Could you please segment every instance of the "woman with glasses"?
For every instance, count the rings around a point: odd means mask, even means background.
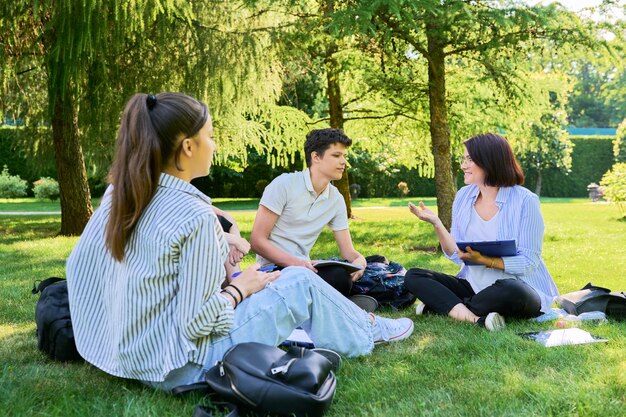
[[[522,186],[524,175],[506,139],[501,135],[489,133],[475,136],[465,141],[465,150],[461,165],[466,186],[459,190],[453,203],[451,232],[447,231],[441,220],[420,201],[419,206],[409,203],[409,210],[420,219],[432,224],[438,237],[445,256],[462,267],[456,276],[417,268],[408,271],[405,278],[405,286],[421,301],[415,309],[418,315],[428,312],[449,316],[456,320],[471,322],[491,330],[498,330],[505,326],[504,317],[531,318],[549,310],[558,291],[541,257],[544,226],[537,196]],[[516,253],[511,256],[492,257],[484,255],[468,246],[460,249],[455,242],[499,241],[514,240],[516,244]]]

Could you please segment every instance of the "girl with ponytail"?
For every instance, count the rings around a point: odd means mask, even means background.
[[[226,276],[225,263],[229,258],[228,242],[210,199],[191,184],[191,180],[208,174],[215,149],[211,119],[206,105],[182,93],[161,93],[156,95],[136,94],[128,102],[121,118],[114,158],[109,176],[110,186],[67,261],[67,278],[76,346],[84,359],[111,375],[139,380],[149,385],[168,390],[176,386],[201,381],[203,375],[233,344],[251,341],[278,346],[298,326],[305,328],[318,346],[333,349],[348,357],[369,353],[375,342],[398,340],[408,337],[413,327],[408,319],[392,320],[370,315],[345,298],[306,268],[291,267],[279,272],[261,272],[257,263],[222,288]]]

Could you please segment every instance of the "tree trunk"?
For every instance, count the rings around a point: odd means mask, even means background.
[[[452,173],[450,142],[450,132],[448,123],[445,78],[445,57],[443,46],[439,45],[435,36],[435,29],[427,30],[428,48],[429,101],[430,105],[430,130],[435,169],[435,178],[438,214],[445,227],[449,230],[451,226],[452,206],[456,191],[456,187]]]
[[[344,122],[340,87],[338,79],[339,73],[339,67],[334,55],[337,51],[337,46],[332,39],[330,39],[327,47],[325,60],[327,76],[327,86],[329,106],[330,127],[343,130],[343,126]],[[351,199],[347,167],[343,173],[342,177],[339,181],[335,181],[335,185],[343,197],[346,205],[348,218],[352,218]]]
[[[46,65],[48,81],[48,96],[55,156],[55,162],[60,193],[61,215],[61,235],[80,235],[93,212],[82,149],[79,138],[77,108],[72,86],[71,77],[64,77],[64,63],[57,60],[53,51],[59,47],[54,28],[47,30],[42,38],[43,47],[47,54]]]
[[[542,173],[540,168],[538,168],[537,171],[537,177],[536,182],[535,193],[538,197],[541,195],[542,181]]]
[[[51,125],[55,152],[55,160],[60,193],[61,213],[61,235],[80,235],[93,212],[81,145],[79,139],[76,109],[72,95],[68,91],[72,87],[66,87],[65,93],[55,88],[55,84],[49,84],[49,98],[53,100]],[[49,70],[49,80],[54,80],[54,75]]]

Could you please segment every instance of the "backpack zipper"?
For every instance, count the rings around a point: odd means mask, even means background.
[[[288,373],[290,366],[298,359],[296,358],[292,358],[284,365],[273,368],[271,370],[272,375],[275,375],[279,373],[284,374]]]
[[[219,372],[221,377],[227,377],[230,387],[237,397],[244,401],[249,405],[253,407],[257,407],[257,404],[252,401],[237,388],[230,377],[225,371],[223,362],[219,362]]]

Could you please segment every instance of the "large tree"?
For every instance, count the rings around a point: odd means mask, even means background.
[[[525,96],[525,73],[517,67],[517,62],[524,62],[533,50],[545,46],[544,41],[549,39],[556,49],[563,43],[574,42],[580,45],[593,42],[578,18],[557,5],[530,7],[513,2],[446,0],[392,0],[384,2],[372,0],[350,1],[337,25],[343,30],[355,30],[379,44],[381,49],[394,54],[404,54],[409,62],[422,64],[427,70],[426,92],[432,153],[434,161],[438,211],[446,227],[450,227],[452,204],[456,188],[453,177],[452,144],[450,130],[450,96],[472,95],[472,86],[457,84],[461,91],[449,91],[450,69],[464,68],[473,70],[478,84],[489,83],[503,92],[511,107]]]
[[[345,130],[354,141],[351,153],[360,152],[372,153],[377,158],[383,158],[387,161],[403,163],[410,167],[432,165],[429,156],[430,152],[419,146],[406,146],[409,137],[414,138],[421,127],[417,127],[414,118],[400,111],[390,109],[388,101],[380,97],[371,86],[371,82],[379,75],[370,55],[359,47],[354,36],[335,30],[334,19],[345,3],[333,0],[317,2],[302,2],[295,6],[288,0],[282,1],[278,0],[271,3],[298,17],[298,26],[279,30],[284,49],[283,55],[287,68],[283,102],[305,110],[314,120],[311,126],[316,127],[326,123],[335,128]],[[351,199],[349,191],[348,170],[346,170],[341,180],[334,183],[343,195],[350,217],[351,213]],[[394,148],[394,153],[388,153],[387,148]]]
[[[137,91],[179,90],[188,92],[209,103],[222,152],[219,158],[223,162],[230,154],[245,159],[248,145],[267,152],[269,163],[278,163],[294,156],[294,138],[305,128],[306,116],[274,105],[280,91],[280,67],[273,54],[266,24],[275,25],[273,14],[257,15],[237,2],[187,2],[182,0],[129,2],[109,2],[60,0],[52,2],[3,2],[0,8],[1,47],[0,52],[0,69],[17,82],[3,84],[5,92],[19,84],[26,73],[39,72],[47,94],[47,111],[40,120],[31,119],[32,123],[43,123],[51,127],[60,192],[62,215],[61,234],[80,234],[92,212],[84,155],[90,157],[90,167],[99,167],[99,172],[105,172],[112,153],[112,144],[120,110],[129,96]],[[2,107],[15,112],[14,102]],[[5,100],[15,95],[3,94]],[[35,102],[28,107],[35,110]]]

